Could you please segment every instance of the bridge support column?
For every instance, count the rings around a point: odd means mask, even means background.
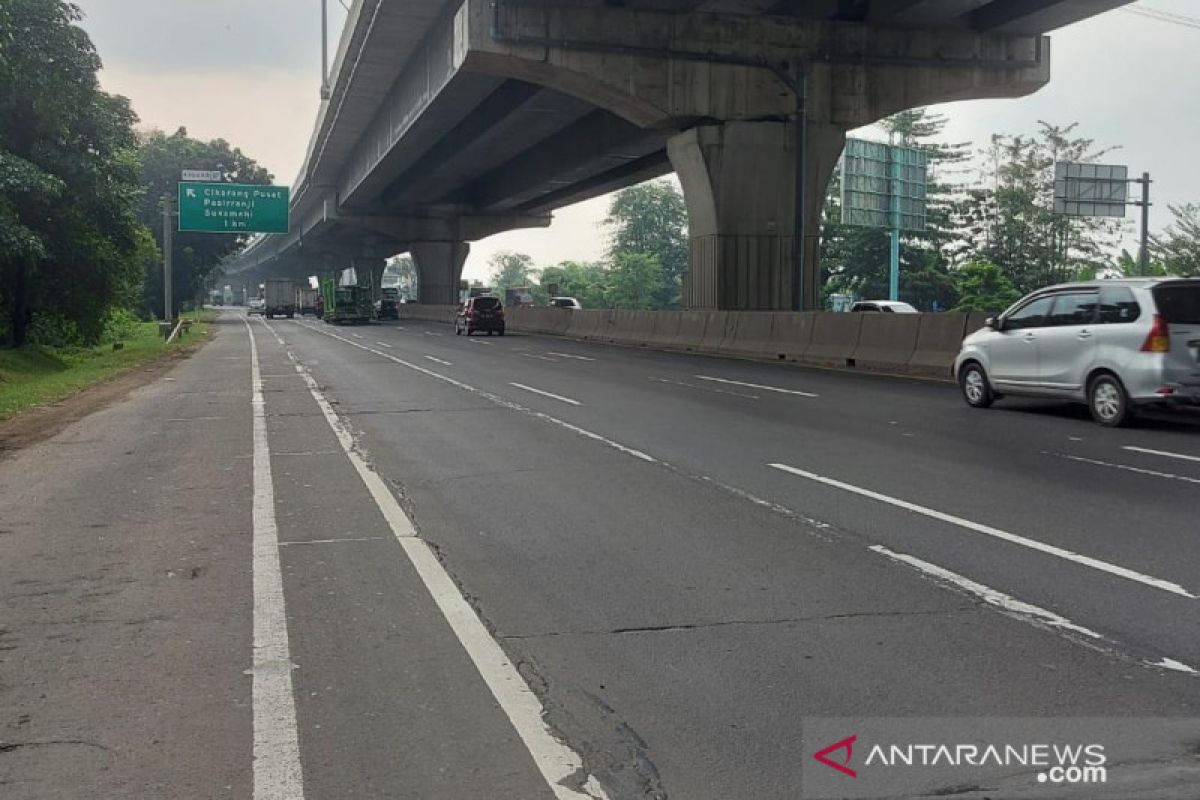
[[[418,273],[418,301],[423,304],[457,304],[459,292],[458,288],[464,263],[469,250],[469,243],[460,241],[432,241],[428,242],[414,242],[409,249]]]
[[[798,198],[797,141],[795,121],[736,121],[695,127],[669,139],[668,154],[682,185],[689,216],[690,266],[682,288],[685,307],[699,309],[787,310],[795,307],[810,309],[819,307],[819,226],[827,183],[844,143],[844,129],[838,125],[809,123],[805,128],[803,193]],[[799,199],[804,217],[804,270],[797,276],[799,235],[795,210]],[[793,288],[798,278],[800,289],[798,295]]]

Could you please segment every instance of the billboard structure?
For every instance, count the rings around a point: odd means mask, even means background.
[[[918,149],[856,139],[847,139],[842,164],[841,189],[841,222],[847,224],[889,229],[891,233],[889,299],[899,300],[899,244],[902,231],[925,231],[927,207],[926,201],[928,160],[925,152]]]

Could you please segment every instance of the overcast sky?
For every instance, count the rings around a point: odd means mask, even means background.
[[[129,96],[144,126],[172,131],[182,125],[197,138],[225,138],[274,172],[277,182],[290,184],[300,170],[319,103],[320,63],[320,0],[75,0],[87,15],[83,23],[105,63],[100,82],[106,90]],[[1200,117],[1200,28],[1170,24],[1118,9],[1052,34],[1052,81],[1041,91],[1024,99],[963,102],[936,107],[950,117],[946,140],[984,143],[992,133],[1034,133],[1039,119],[1059,124],[1079,122],[1078,133],[1096,139],[1098,145],[1122,147],[1108,160],[1129,165],[1131,174],[1149,170],[1154,182],[1151,229],[1168,224],[1167,203],[1200,202],[1200,162],[1195,136]],[[601,257],[606,239],[599,225],[608,203],[604,197],[557,211],[550,229],[505,233],[474,244],[464,277],[485,279],[487,257],[504,248],[529,253],[540,267],[566,259],[587,260]],[[1197,0],[1142,0],[1134,6],[1185,15],[1200,15]],[[331,40],[335,41],[346,14],[338,0],[329,0]]]

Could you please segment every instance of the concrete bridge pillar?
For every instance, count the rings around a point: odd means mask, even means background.
[[[418,284],[417,291],[418,301],[423,304],[455,304],[458,300],[459,284],[465,259],[469,251],[469,243],[461,241],[429,241],[412,243],[410,250],[418,275]]]
[[[362,285],[363,281],[369,276],[372,293],[372,302],[377,301],[381,298],[381,283],[386,264],[386,259],[378,258],[353,258],[353,266],[358,284]]]
[[[816,307],[819,301],[819,225],[827,183],[844,144],[844,127],[830,124],[807,124],[805,131],[802,207],[805,236],[801,244],[796,205],[798,197],[797,136],[796,121],[734,121],[693,127],[669,139],[667,151],[682,186],[689,213],[690,269],[684,280],[683,299],[688,308],[771,310]],[[804,247],[803,269],[796,249]]]

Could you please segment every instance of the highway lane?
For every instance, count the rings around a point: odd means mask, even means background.
[[[795,743],[801,714],[1194,714],[1199,701],[1194,676],[1143,665],[1165,658],[1198,664],[1195,594],[1194,485],[1197,461],[1123,449],[1137,447],[1193,457],[1199,449],[1194,424],[1170,421],[1131,431],[1103,431],[1069,413],[1010,410],[971,412],[948,387],[729,360],[589,345],[542,337],[453,338],[447,327],[411,322],[347,330],[309,322],[271,323],[352,422],[377,468],[398,486],[418,525],[544,697],[551,718],[617,793],[660,783],[680,796],[782,796],[781,787],[793,787],[799,767],[781,756]],[[1081,646],[1041,619],[1038,628],[929,581],[912,563],[942,567],[1102,635],[1101,653]],[[1147,582],[983,534],[772,468],[785,463],[988,525],[1124,570]],[[917,557],[902,564],[869,549],[872,545]],[[1145,465],[1151,475],[1105,465]]]

